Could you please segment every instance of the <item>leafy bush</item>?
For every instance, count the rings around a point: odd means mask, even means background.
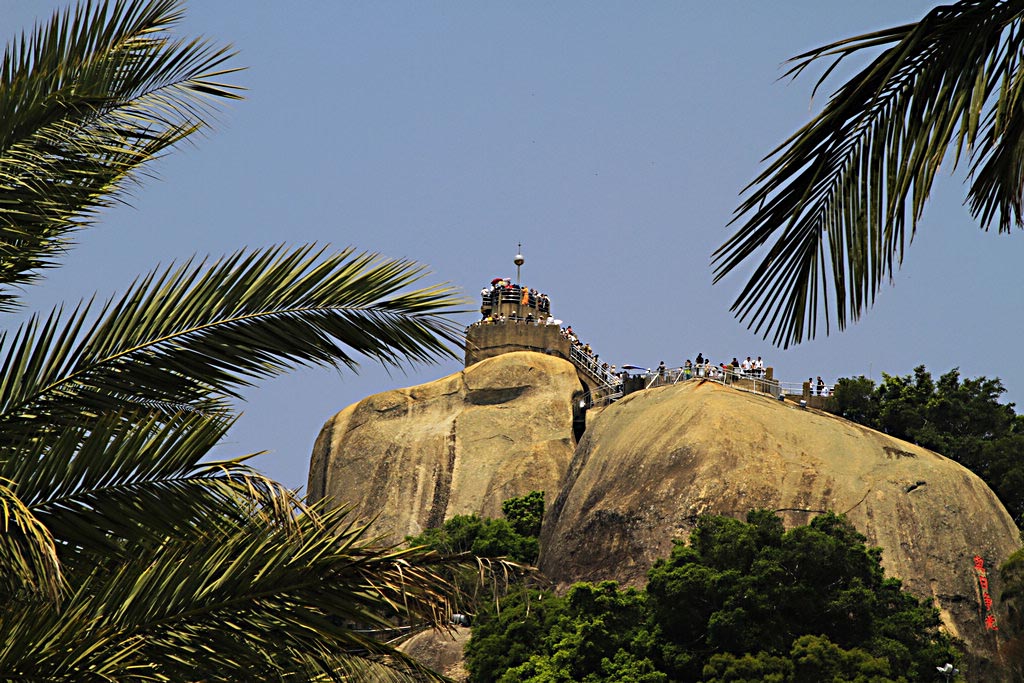
[[[418,535],[405,537],[409,546],[426,546],[446,555],[468,552],[480,557],[488,558],[505,557],[518,562],[534,564],[538,557],[540,522],[543,515],[544,492],[533,491],[521,497],[513,497],[503,502],[502,507],[506,519],[483,518],[477,515],[458,515],[445,522],[441,528],[430,528]]]

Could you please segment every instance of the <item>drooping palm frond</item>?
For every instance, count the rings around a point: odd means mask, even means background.
[[[819,87],[838,62],[863,50],[886,46],[883,52],[836,91],[822,111],[768,156],[769,166],[749,186],[733,221],[742,225],[713,255],[716,282],[752,259],[761,259],[731,308],[738,318],[784,347],[815,336],[821,310],[827,335],[833,315],[840,331],[871,305],[884,280],[892,278],[916,229],[941,162],[951,155],[954,164],[966,150],[970,155],[972,180],[968,198],[973,212],[985,228],[996,222],[1000,231],[1009,230],[1012,222],[1020,225],[1024,169],[1024,73],[1020,67],[1024,49],[1024,3],[1019,0],[966,0],[934,9],[919,22],[846,39],[797,56],[789,75],[796,75],[820,58],[834,61],[818,83]]]
[[[406,292],[399,291],[425,276],[424,268],[406,260],[389,260],[347,249],[329,256],[309,246],[287,251],[281,248],[239,253],[208,266],[189,263],[142,279],[118,301],[109,303],[91,325],[87,306],[75,311],[65,323],[56,311],[44,321],[33,319],[9,339],[0,340],[0,443],[37,436],[39,431],[114,412],[165,405],[223,414],[230,409],[225,401],[252,378],[269,377],[296,366],[316,363],[355,367],[357,354],[399,368],[407,362],[428,362],[452,355],[461,333],[447,316],[460,301],[449,286],[435,285]]]
[[[313,680],[320,674],[331,680],[344,680],[344,672],[366,667],[356,662],[366,660],[399,680],[438,678],[373,633],[394,630],[399,623],[427,624],[442,629],[451,612],[449,600],[453,587],[440,577],[440,569],[467,564],[468,557],[443,558],[421,550],[392,550],[365,545],[365,527],[346,524],[345,510],[320,515],[314,510],[287,527],[257,515],[229,525],[214,525],[208,534],[187,542],[172,542],[128,560],[112,572],[98,568],[76,578],[76,589],[62,609],[38,608],[33,629],[17,629],[0,640],[0,679],[17,678],[33,671],[61,672],[51,680],[87,680],[89,672],[105,668],[113,679],[188,681],[283,680]]]
[[[36,516],[11,487],[11,481],[0,476],[0,569],[0,598],[9,601],[18,595],[27,605],[43,601],[55,603],[63,586],[60,563],[52,533]]]
[[[51,267],[69,244],[69,236],[88,221],[97,209],[115,200],[134,171],[206,125],[216,99],[238,99],[237,87],[219,82],[220,77],[237,70],[223,66],[233,53],[200,40],[173,40],[169,33],[183,13],[177,0],[84,4],[53,16],[51,21],[11,44],[0,62],[0,310],[10,310],[18,300],[14,288],[33,282],[40,268]]]

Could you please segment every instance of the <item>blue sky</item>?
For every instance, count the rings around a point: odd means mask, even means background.
[[[82,234],[66,265],[28,296],[31,309],[123,291],[139,273],[195,254],[217,256],[245,247],[314,242],[415,259],[463,290],[474,308],[479,288],[494,276],[513,276],[516,244],[522,242],[524,283],[550,294],[555,312],[612,364],[677,365],[700,352],[716,360],[762,355],[783,380],[908,373],[922,362],[936,375],[958,366],[964,376],[1002,377],[1008,399],[1024,406],[1024,364],[1018,342],[1024,335],[1024,231],[1009,236],[980,232],[964,207],[964,173],[945,169],[902,268],[860,323],[782,352],[747,330],[728,311],[742,277],[711,285],[710,253],[731,234],[727,226],[744,186],[761,170],[760,159],[811,116],[814,75],[780,82],[786,58],[830,40],[920,18],[931,2],[717,2],[189,2],[181,32],[235,45],[247,100],[226,106],[212,132],[156,164],[156,175],[134,191],[130,206],[108,210],[96,228]],[[337,411],[371,393],[436,379],[462,367],[455,362],[401,372],[365,363],[358,375],[325,369],[303,370],[248,391],[243,417],[220,449],[224,457],[268,449],[255,465],[292,487],[304,486],[312,445],[322,424]],[[6,39],[64,3],[37,0],[3,0]]]

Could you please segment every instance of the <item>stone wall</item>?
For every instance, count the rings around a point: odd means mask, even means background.
[[[467,330],[466,340],[465,366],[468,367],[482,360],[515,351],[530,351],[557,356],[566,360],[570,360],[570,342],[562,335],[560,327],[556,324],[552,325],[506,320],[500,322],[472,324]]]

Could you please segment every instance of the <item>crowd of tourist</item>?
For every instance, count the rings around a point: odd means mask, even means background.
[[[684,379],[689,379],[693,377],[704,377],[720,379],[751,378],[760,379],[765,377],[765,363],[761,356],[757,356],[755,360],[748,356],[741,362],[736,356],[729,362],[714,363],[700,351],[695,360],[686,359],[680,370]]]
[[[541,293],[537,290],[514,283],[509,278],[495,278],[489,287],[484,287],[481,291],[482,304],[481,308],[483,320],[493,322],[507,319],[517,321],[521,319],[528,322],[541,322],[549,324],[554,323],[550,313],[551,302],[547,294]],[[521,312],[513,311],[507,317],[497,312],[501,303],[514,304],[518,307],[525,307],[527,315],[521,315]]]
[[[730,362],[714,363],[699,352],[694,362],[687,358],[682,366],[670,368],[662,360],[655,370],[647,369],[637,374],[657,378],[658,383],[672,382],[697,378],[706,378],[729,382],[739,379],[764,379],[766,374],[764,360],[760,355],[755,358],[748,356],[741,362],[736,356]],[[600,361],[599,355],[594,353],[589,343],[581,342],[571,325],[562,328],[562,333],[570,342],[575,360],[607,384],[614,387],[623,385],[623,381],[631,377],[629,369],[641,370],[635,366],[623,367],[620,371],[615,365]],[[828,391],[824,387],[819,391]]]
[[[714,363],[701,352],[697,356],[695,360],[686,359],[683,366],[668,368],[663,360],[653,372],[649,368],[642,374],[650,376],[656,375],[659,381],[664,380],[675,381],[696,378],[704,378],[724,380],[731,380],[743,378],[762,379],[766,376],[764,360],[759,355],[755,360],[749,356],[742,361],[735,357],[729,362]]]
[[[624,381],[630,377],[629,369],[640,370],[639,375],[653,377],[660,383],[699,378],[705,378],[728,382],[740,379],[764,379],[766,375],[765,363],[762,357],[747,356],[743,361],[734,356],[730,362],[714,362],[701,352],[692,360],[687,358],[681,366],[669,368],[662,360],[653,372],[649,368],[644,371],[636,366],[625,366],[620,370],[614,365],[602,361],[589,344],[581,341],[571,325],[560,328],[563,336],[570,342],[572,360],[611,387],[621,387]],[[537,290],[514,283],[508,278],[496,278],[481,290],[482,324],[508,322],[524,322],[534,324],[560,325],[562,321],[552,318],[550,298]],[[832,392],[819,375],[816,380],[809,379],[810,394],[827,397]],[[502,307],[501,303],[516,305]]]

